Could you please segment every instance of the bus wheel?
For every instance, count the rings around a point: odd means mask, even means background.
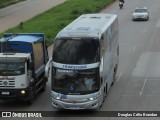
[[[106,95],[106,88],[104,88],[103,93],[103,103],[105,101]]]
[[[106,95],[107,97],[108,88],[107,83],[106,86]]]
[[[99,109],[102,107],[102,102],[101,105],[100,104]]]
[[[117,64],[115,68],[114,67],[113,79],[111,86],[113,86],[114,83],[116,79],[117,68]]]

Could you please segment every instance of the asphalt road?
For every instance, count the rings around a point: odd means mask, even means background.
[[[160,0],[125,0],[124,8],[121,11],[118,7],[118,2],[113,3],[108,7],[101,12],[106,13],[110,13],[117,14],[119,19],[119,25],[120,35],[119,39],[120,49],[120,56],[118,73],[116,82],[110,90],[104,103],[100,111],[160,111],[160,73],[159,75],[160,67],[160,33],[160,13],[159,15],[160,7]],[[33,105],[29,106],[24,103],[15,101],[5,102],[0,102],[0,111],[4,110],[5,111],[17,110],[22,111],[55,111],[51,106],[50,89],[50,80],[47,85],[47,89],[44,93],[39,95],[33,104]],[[160,118],[126,118],[92,117],[63,117],[57,118],[40,118],[37,120],[55,120],[53,119],[60,120],[69,120],[74,119],[79,120],[83,119],[84,120],[98,120],[96,119],[103,120],[159,120]],[[133,22],[131,17],[132,11],[138,6],[146,6],[150,13],[150,17],[149,21],[143,22]],[[24,118],[27,120],[34,120],[37,118]]]
[[[19,23],[27,20],[38,14],[43,12],[65,1],[66,0],[26,0],[26,1],[18,3],[2,9],[0,9],[0,32],[2,32],[19,24]]]

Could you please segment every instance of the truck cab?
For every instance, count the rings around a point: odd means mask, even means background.
[[[4,89],[2,89],[0,90],[1,92],[1,96],[5,97],[12,96],[21,96],[25,95],[26,91],[29,89],[28,87],[32,78],[32,71],[30,65],[32,62],[30,54],[26,53],[0,53],[0,87]],[[11,87],[17,90],[14,92],[10,91]]]
[[[4,39],[3,37],[0,41],[0,51],[1,49],[0,58],[0,99],[22,99],[28,101],[29,103],[33,103],[36,94],[41,91],[45,91],[46,87],[46,82],[49,80],[44,76],[45,74],[45,68],[46,64],[48,61],[48,53],[45,42],[44,34],[38,33],[36,34],[18,34],[14,35],[10,34],[4,34]]]

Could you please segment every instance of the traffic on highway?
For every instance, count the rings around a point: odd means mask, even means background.
[[[0,87],[1,95],[6,97],[10,95],[10,91],[6,91],[12,87],[12,81],[17,81],[25,77],[24,83],[15,82],[21,89],[34,84],[33,79],[36,79],[37,89],[45,90],[45,92],[38,92],[34,98],[34,102],[29,99],[30,105],[25,101],[21,100],[0,100],[0,111],[13,111],[19,111],[22,113],[18,116],[22,116],[27,120],[36,119],[40,120],[43,119],[48,120],[59,119],[57,120],[66,119],[82,119],[86,120],[90,119],[113,120],[160,120],[160,86],[159,88],[160,80],[160,39],[160,13],[160,0],[125,0],[122,10],[119,7],[119,1],[116,1],[100,11],[100,13],[88,14],[80,16],[67,26],[62,28],[57,34],[55,38],[54,45],[48,46],[48,55],[44,50],[47,46],[44,44],[34,44],[30,41],[35,50],[31,50],[34,54],[24,53],[26,49],[20,54],[10,54],[4,55],[3,51],[0,55],[0,66],[13,63],[13,59],[9,60],[9,58],[16,57],[20,58],[18,62],[23,63],[23,72],[18,69],[16,75],[9,75],[12,71],[0,68]],[[38,52],[40,52],[38,58],[46,56],[44,60],[37,60],[42,64],[38,64],[36,70],[34,64],[34,56]],[[12,119],[17,119],[18,114],[14,112]],[[46,76],[44,81],[35,76]],[[28,91],[22,90],[22,95]],[[42,48],[43,45],[43,50],[38,51],[38,48]],[[92,109],[92,111],[85,111],[85,109]],[[31,41],[35,39],[33,34]],[[13,35],[14,41],[20,42],[20,40],[15,40]],[[4,47],[0,47],[2,52]],[[14,47],[14,51],[19,48]],[[5,117],[8,113],[3,113]],[[12,43],[9,48],[13,47]],[[2,44],[6,46],[10,44]],[[12,61],[11,63],[7,63],[8,61]],[[27,75],[22,75],[24,73]]]

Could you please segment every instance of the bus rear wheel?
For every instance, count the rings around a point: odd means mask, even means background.
[[[113,80],[111,85],[112,87],[116,79],[117,69],[117,64],[114,69],[113,76]]]

